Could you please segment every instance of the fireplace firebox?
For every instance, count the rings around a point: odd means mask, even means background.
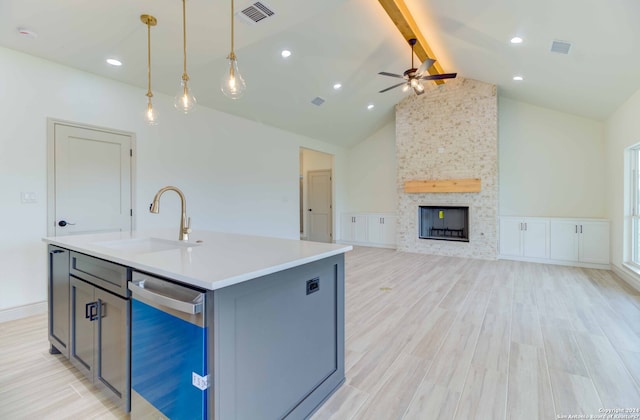
[[[469,207],[457,206],[419,206],[419,239],[428,239],[469,242]]]

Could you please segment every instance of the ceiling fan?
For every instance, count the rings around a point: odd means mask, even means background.
[[[414,38],[408,40],[408,41],[411,46],[411,68],[407,70],[401,75],[385,72],[380,72],[377,74],[398,78],[404,79],[404,81],[395,85],[389,87],[378,92],[382,93],[400,86],[404,85],[406,86],[402,89],[406,91],[411,87],[418,96],[424,93],[424,87],[420,81],[423,80],[439,80],[452,78],[456,77],[457,73],[449,73],[430,75],[428,74],[423,76],[430,67],[437,61],[428,57],[417,69],[414,66],[414,46],[418,40]]]

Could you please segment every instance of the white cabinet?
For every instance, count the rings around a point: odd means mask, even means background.
[[[367,215],[368,225],[368,232],[369,242],[379,245],[390,246],[395,246],[396,242],[396,230],[397,216],[392,216],[381,214],[372,214]]]
[[[396,248],[396,232],[397,216],[391,214],[381,213],[343,213],[341,221],[341,242],[367,246]]]
[[[341,233],[342,233],[341,237],[342,241],[363,243],[368,241],[367,222],[367,216],[362,214],[348,213],[343,215],[342,220]]]
[[[500,219],[500,253],[502,256],[534,258],[545,259],[549,257],[549,219],[512,217],[504,217]]]
[[[550,259],[571,262],[578,262],[596,264],[609,264],[609,222],[601,220],[561,219],[551,221],[550,234]]]

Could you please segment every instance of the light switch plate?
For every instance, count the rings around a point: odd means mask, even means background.
[[[21,192],[21,202],[24,204],[28,204],[37,203],[37,194],[34,192]]]

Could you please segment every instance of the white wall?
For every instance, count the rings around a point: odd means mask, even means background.
[[[564,217],[592,217],[597,218],[606,216],[605,193],[605,148],[604,123],[594,120],[580,117],[500,97],[499,102],[499,157],[500,215]]]
[[[611,222],[611,263],[620,270],[627,257],[624,253],[624,244],[630,238],[624,233],[628,230],[625,216],[629,213],[625,204],[625,185],[626,175],[625,149],[640,142],[640,89],[628,99],[606,122],[606,131],[607,141],[606,145],[607,169],[607,187],[606,200],[608,204],[608,217]]]
[[[303,219],[303,228],[302,237],[306,238],[308,230],[308,204],[308,172],[316,170],[333,170],[333,156],[329,154],[307,149],[301,149],[301,171],[303,179],[302,213]],[[335,188],[335,178],[332,182],[332,193]],[[335,208],[335,201],[332,194],[333,207]],[[334,214],[333,222],[335,223],[336,216]],[[333,236],[335,238],[335,232]]]
[[[0,47],[0,90],[4,99],[0,104],[3,124],[0,129],[0,218],[4,223],[0,237],[0,321],[3,310],[44,301],[46,297],[46,249],[40,238],[46,235],[46,137],[48,117],[133,132],[137,140],[137,188],[134,200],[137,209],[136,222],[139,229],[159,227],[178,227],[180,205],[176,194],[163,195],[161,214],[153,215],[146,210],[156,191],[169,183],[184,190],[193,229],[207,229],[295,238],[299,238],[299,148],[303,146],[335,155],[334,169],[336,210],[340,212],[346,197],[346,151],[339,147],[203,107],[188,116],[173,110],[171,97],[159,94],[154,95],[154,104],[160,112],[160,125],[147,127],[142,118],[146,98],[143,90]],[[37,192],[37,204],[21,204],[20,192]]]
[[[392,121],[368,138],[352,147],[348,152],[348,196],[345,206],[347,212],[384,212],[395,213],[397,209],[397,201],[396,174],[397,170],[396,157],[396,143],[395,121]]]

